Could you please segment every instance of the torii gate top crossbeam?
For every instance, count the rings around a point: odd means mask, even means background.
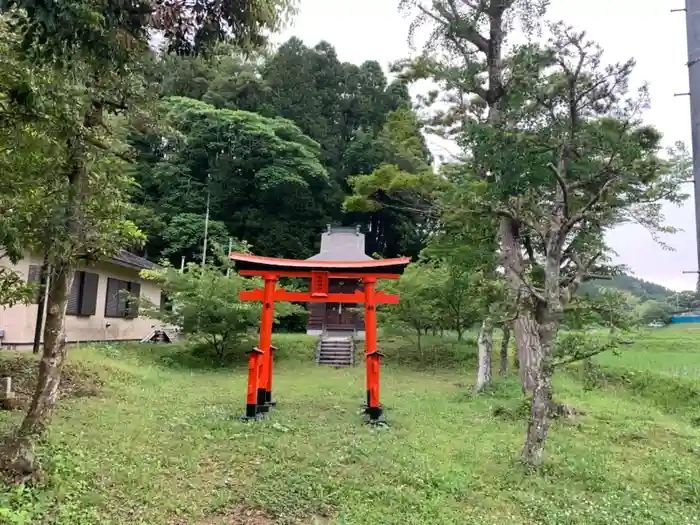
[[[256,276],[275,275],[279,277],[310,277],[317,272],[326,272],[329,278],[338,279],[361,279],[367,277],[373,277],[379,279],[398,279],[411,260],[407,257],[379,260],[347,261],[299,260],[264,257],[238,253],[232,253],[228,256],[236,262],[237,269],[242,276]]]

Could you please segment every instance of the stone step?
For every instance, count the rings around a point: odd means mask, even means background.
[[[330,361],[332,360],[320,360],[319,363],[321,365],[345,366],[351,366],[352,362],[347,360],[343,361],[336,360]]]
[[[321,340],[318,348],[317,363],[321,365],[341,367],[349,367],[353,365],[354,361],[354,345],[351,338],[344,336],[334,336],[330,334]]]

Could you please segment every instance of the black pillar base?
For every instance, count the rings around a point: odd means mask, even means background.
[[[260,421],[264,420],[265,416],[264,413],[258,413],[254,416],[243,415],[238,419],[243,422],[256,421]]]
[[[264,413],[260,413],[258,410],[258,406],[253,404],[246,405],[246,413],[238,419],[244,422],[253,421],[259,421],[264,419]]]
[[[266,405],[266,391],[263,387],[257,390],[257,413],[267,413],[269,410],[269,406]]]
[[[276,401],[272,399],[272,392],[270,391],[266,391],[265,405],[269,407],[274,407],[278,404],[277,403]]]
[[[366,410],[366,415],[364,421],[367,424],[375,426],[386,426],[387,424],[382,411],[381,407],[368,407]]]

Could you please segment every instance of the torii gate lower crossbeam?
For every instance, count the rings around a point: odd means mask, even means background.
[[[376,306],[380,304],[398,304],[399,296],[375,291],[376,280],[384,278],[397,279],[411,260],[407,258],[362,262],[322,262],[314,264],[308,261],[296,261],[258,257],[245,254],[230,254],[231,258],[236,261],[241,275],[262,277],[265,283],[264,288],[240,292],[240,299],[244,301],[262,301],[262,311],[259,344],[252,351],[249,358],[246,410],[243,421],[262,419],[272,406],[276,404],[272,399],[273,347],[271,343],[275,301],[365,303],[365,351],[367,395],[367,422],[375,424],[384,422],[380,401],[380,367],[382,354],[377,350]],[[329,278],[344,279],[357,279],[363,282],[364,290],[351,293],[328,293]],[[277,282],[281,276],[311,278],[311,290],[307,292],[294,292],[276,288]]]

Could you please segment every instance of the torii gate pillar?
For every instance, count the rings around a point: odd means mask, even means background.
[[[383,423],[382,409],[379,402],[380,396],[379,388],[380,386],[380,367],[381,355],[377,349],[377,332],[375,286],[376,282],[376,278],[370,277],[364,277],[365,310],[365,357],[367,392],[367,406],[366,413],[368,417],[367,422],[371,424]]]

